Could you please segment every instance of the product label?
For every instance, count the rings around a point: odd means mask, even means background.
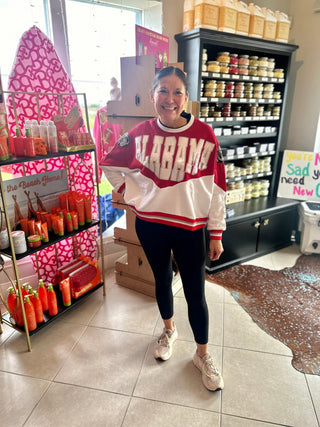
[[[183,17],[183,31],[188,31],[194,28],[194,10],[188,10],[190,11],[185,11]]]
[[[276,36],[276,22],[270,21],[265,21],[264,28],[264,36],[262,36],[266,39],[273,40],[275,40]]]
[[[249,35],[254,36],[262,37],[263,35],[264,27],[264,23],[265,19],[262,17],[251,15],[250,21],[249,34]]]
[[[235,9],[226,7],[221,7],[220,9],[219,26],[219,30],[224,30],[222,29],[226,28],[234,30],[236,29],[237,16],[237,12]]]
[[[206,3],[195,6],[195,11],[194,20],[195,26],[199,26],[208,27],[212,29],[217,29],[218,27],[219,11],[219,6],[204,4]]]
[[[246,34],[248,34],[249,29],[250,15],[246,13],[238,12],[237,19],[237,25],[236,29],[237,33]]]
[[[276,39],[280,41],[281,40],[288,41],[289,37],[290,24],[288,23],[282,22],[278,22],[277,28],[277,32]]]

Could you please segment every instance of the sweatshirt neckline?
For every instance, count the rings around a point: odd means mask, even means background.
[[[160,129],[166,132],[173,133],[180,133],[185,131],[191,127],[194,122],[194,117],[195,116],[191,115],[189,122],[185,125],[181,127],[177,128],[171,128],[163,125],[161,122],[159,116],[157,119],[157,123]]]

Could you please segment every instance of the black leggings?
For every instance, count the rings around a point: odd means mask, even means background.
[[[172,281],[173,276],[171,254],[171,250],[178,266],[188,307],[188,311],[189,321],[197,344],[207,344],[208,340],[208,324],[209,320],[207,303],[205,297],[205,257],[206,253],[204,228],[194,231],[190,231],[185,229],[151,222],[142,220],[136,217],[136,231],[151,267],[155,278],[155,284],[156,298],[162,319],[170,319],[173,315],[173,304]]]

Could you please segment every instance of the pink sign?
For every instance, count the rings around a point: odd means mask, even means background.
[[[169,59],[169,38],[161,34],[155,32],[143,27],[136,25],[136,56],[151,55],[155,55],[156,59],[156,68],[163,68],[167,66]]]

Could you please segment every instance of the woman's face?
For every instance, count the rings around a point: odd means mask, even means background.
[[[168,76],[161,78],[158,85],[153,93],[151,93],[151,99],[154,105],[156,111],[159,116],[162,123],[166,126],[174,128],[181,127],[186,121],[180,116],[188,97],[184,83],[175,75],[173,74]]]

